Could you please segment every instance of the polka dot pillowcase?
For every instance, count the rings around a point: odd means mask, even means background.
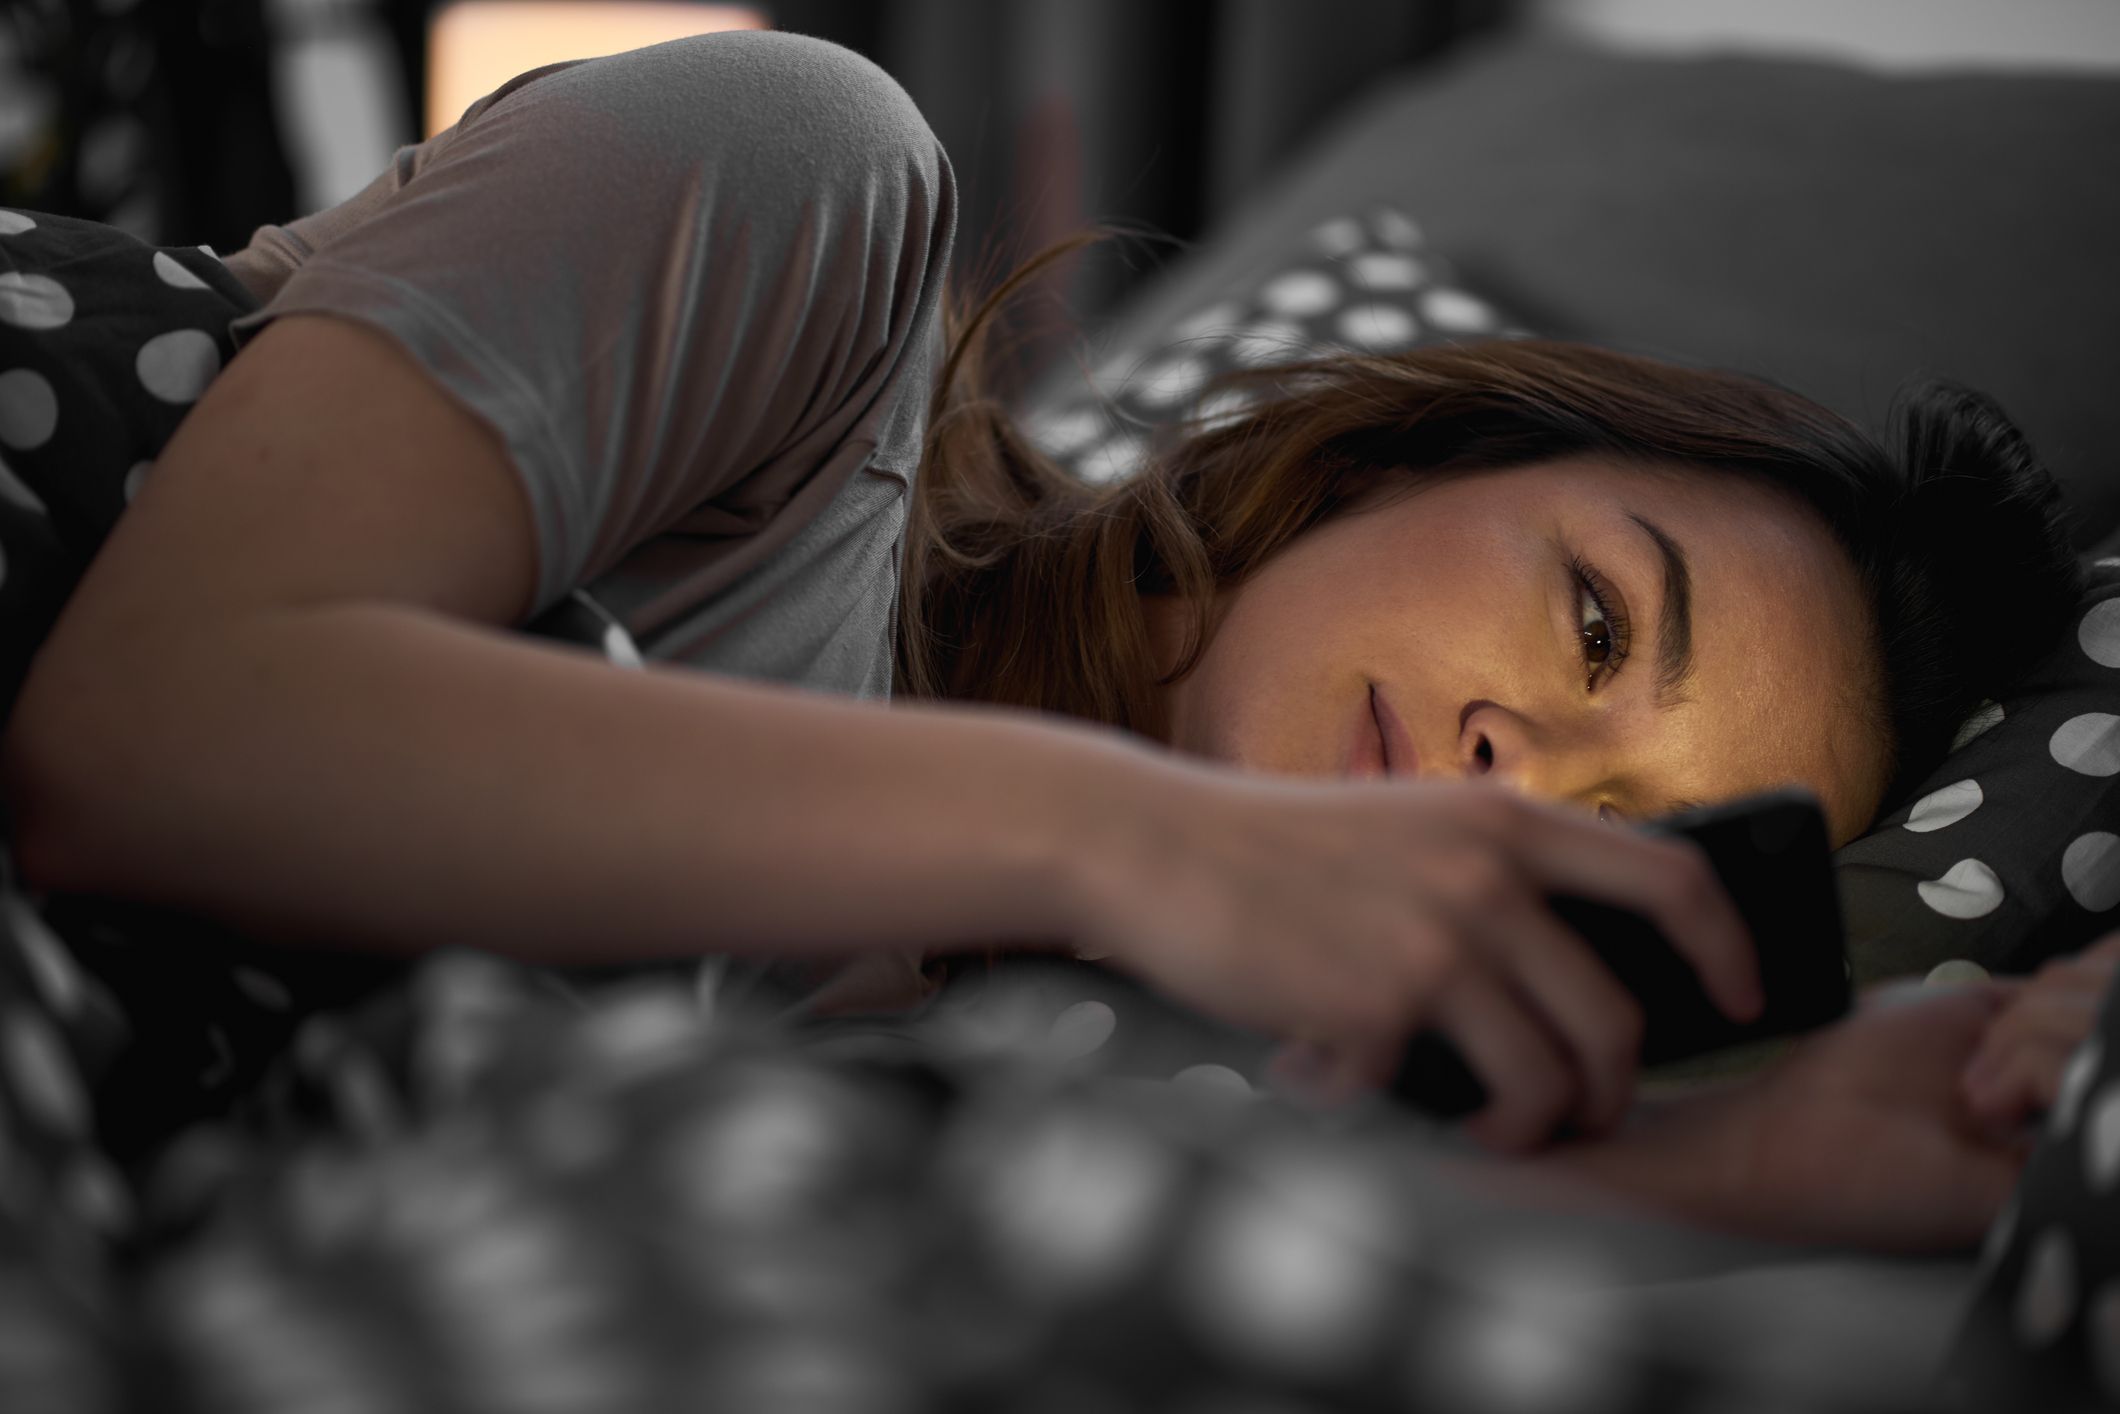
[[[1103,360],[1084,392],[1034,410],[1023,426],[1033,443],[1085,481],[1121,481],[1138,471],[1147,455],[1175,442],[1188,418],[1208,427],[1242,414],[1255,395],[1245,390],[1213,386],[1222,373],[1289,362],[1340,349],[1389,354],[1423,346],[1516,333],[1491,303],[1460,287],[1446,262],[1426,247],[1418,224],[1397,210],[1382,208],[1327,221],[1311,230],[1298,257],[1263,280],[1248,297],[1226,299],[1194,312],[1146,345],[1126,348]]]
[[[1983,705],[1960,729],[1954,750],[1921,786],[1836,855],[1844,920],[1858,982],[1925,972],[1952,960],[1966,960],[1991,972],[2024,973],[2048,958],[2074,952],[2120,925],[2120,555],[2086,556],[2087,590],[2068,633],[2017,693]]]
[[[1922,787],[1836,855],[1850,954],[1858,983],[1927,972],[1954,960],[1995,972],[2027,972],[2045,958],[2075,951],[2120,922],[2120,555],[2089,563],[2089,587],[2072,632],[2016,695],[1986,704],[1965,724],[1952,755]],[[1222,372],[1295,360],[1338,348],[1387,353],[1462,340],[1522,335],[1493,304],[1459,284],[1446,260],[1425,245],[1418,224],[1397,209],[1377,208],[1316,225],[1297,252],[1243,295],[1218,301],[1102,360],[1084,391],[1030,410],[1024,428],[1035,444],[1086,481],[1110,482],[1134,475],[1148,455],[1175,442],[1188,418],[1207,425],[1243,413],[1251,394],[1214,385]]]

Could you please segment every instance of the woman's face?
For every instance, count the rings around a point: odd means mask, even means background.
[[[1835,847],[1863,832],[1882,800],[1882,744],[1861,714],[1876,673],[1866,646],[1868,610],[1853,566],[1810,509],[1734,476],[1583,457],[1459,476],[1384,492],[1300,536],[1220,602],[1226,614],[1195,670],[1166,690],[1170,747],[1257,770],[1314,777],[1381,777],[1393,718],[1404,729],[1387,773],[1425,778],[1485,775],[1525,792],[1628,821],[1794,783],[1820,797]],[[1176,600],[1152,597],[1146,603],[1162,666],[1174,666],[1184,627]],[[1570,560],[1574,557],[1607,603],[1602,610]]]

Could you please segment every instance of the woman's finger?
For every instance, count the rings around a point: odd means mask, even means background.
[[[1992,1021],[1962,1072],[1969,1083],[1994,1071],[2006,1057],[2024,1049],[2058,1050],[2065,1056],[2089,1034],[2094,1025],[2103,993],[2044,989],[2034,986],[2019,993],[2005,1010]]]
[[[1535,884],[1544,889],[1620,907],[1647,917],[1675,950],[1689,961],[1723,1011],[1738,1021],[1756,1020],[1765,1003],[1752,935],[1700,846],[1685,838],[1663,838],[1597,824],[1586,816],[1550,803],[1517,798],[1523,817],[1510,828],[1520,860]]]
[[[1581,1083],[1574,1122],[1586,1132],[1601,1132],[1620,1120],[1632,1099],[1640,1064],[1645,1019],[1641,1003],[1621,985],[1583,938],[1542,905],[1520,890],[1463,921],[1483,939],[1484,951],[1516,994],[1534,1006],[1547,1030],[1565,1046]]]
[[[1561,1042],[1548,1032],[1508,984],[1484,968],[1464,968],[1440,999],[1431,1021],[1451,1038],[1488,1093],[1488,1103],[1466,1123],[1467,1132],[1482,1145],[1500,1153],[1519,1154],[1535,1147],[1551,1135],[1560,1119],[1579,1101],[1579,1083]]]
[[[1976,1078],[1969,1078],[1962,1088],[1970,1110],[1985,1122],[2000,1124],[2015,1123],[2030,1115],[2050,1110],[2057,1100],[2062,1077],[2077,1045],[2048,1037],[2035,1038],[2009,1052]]]

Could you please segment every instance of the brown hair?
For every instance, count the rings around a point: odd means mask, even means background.
[[[1347,353],[1225,375],[1216,386],[1242,388],[1258,400],[1236,421],[1186,424],[1127,481],[1087,484],[1041,453],[987,388],[985,336],[998,310],[1045,266],[1099,237],[1091,231],[1043,251],[975,306],[959,295],[948,313],[949,355],[936,391],[906,541],[895,648],[899,696],[969,700],[1056,712],[1162,738],[1159,687],[1184,677],[1207,646],[1216,589],[1241,582],[1303,531],[1389,486],[1591,452],[1701,474],[1742,475],[1811,506],[1847,551],[1870,597],[1877,680],[1845,685],[1885,743],[1886,809],[1933,768],[1980,698],[2003,695],[2060,633],[2083,588],[2057,490],[2011,422],[1985,397],[1948,383],[1926,383],[1899,399],[1885,443],[1807,398],[1762,380],[1558,341],[1502,339],[1383,355]],[[1185,650],[1170,673],[1158,675],[1140,597],[1172,594],[1190,611]],[[1962,565],[1983,566],[1977,587]]]

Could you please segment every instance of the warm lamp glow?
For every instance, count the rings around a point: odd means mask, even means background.
[[[562,60],[598,57],[690,35],[727,30],[768,28],[767,18],[759,8],[742,5],[691,3],[687,0],[454,0],[439,7],[430,22],[425,134],[430,137],[455,123],[470,104],[520,73]]]

